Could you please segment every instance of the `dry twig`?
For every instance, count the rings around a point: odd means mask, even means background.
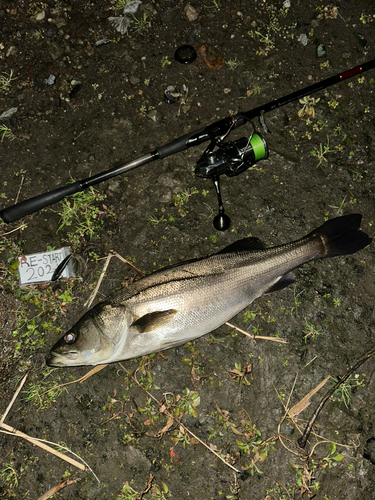
[[[154,400],[159,407],[159,410],[170,418],[171,418],[196,440],[222,461],[225,465],[229,467],[237,473],[240,474],[242,473],[232,465],[225,460],[220,454],[215,452],[213,449],[197,436],[189,429],[176,417],[167,410],[163,404],[159,402],[156,398],[139,383],[134,374],[132,378],[140,388],[144,390],[149,397]],[[118,363],[124,371],[128,374],[128,371],[119,363]]]
[[[318,416],[324,405],[341,384],[347,380],[363,363],[372,357],[375,353],[375,349],[372,349],[363,357],[356,363],[355,363],[353,367],[347,371],[345,375],[339,379],[337,383],[328,391],[319,404],[312,416],[306,427],[302,437],[298,439],[298,445],[302,448],[304,448],[311,433],[315,421]]]
[[[110,261],[111,259],[114,255],[110,252],[107,257],[96,286],[89,298],[85,303],[84,306],[89,308],[94,300],[97,294],[101,284],[104,277]]]
[[[59,491],[67,486],[77,483],[81,479],[79,478],[78,478],[74,480],[66,479],[55,486],[42,495],[38,500],[47,500],[57,493]]]
[[[75,455],[72,451],[58,444],[32,437],[4,423],[5,418],[9,412],[26,380],[28,374],[26,374],[19,385],[12,399],[2,417],[0,421],[0,432],[11,435],[13,434],[23,438],[24,439],[65,461],[85,472],[90,470],[99,482],[99,480],[89,466],[85,463],[83,464],[63,454],[47,445],[46,443],[52,444],[56,446],[59,446],[64,449]]]
[[[280,343],[288,343],[285,339],[273,337],[263,336],[258,336],[250,334],[247,332],[233,325],[228,322],[224,323],[231,328],[233,328],[243,334],[249,337],[253,340],[268,340]]]
[[[2,427],[3,423],[13,404],[16,399],[26,380],[29,372],[27,372],[21,381],[11,400],[2,417],[0,420],[0,427]]]
[[[327,382],[331,377],[329,375],[313,389],[306,395],[296,404],[287,412],[289,417],[292,418],[298,415],[310,404],[312,396],[320,390]]]
[[[47,445],[42,441],[37,438],[34,438],[22,432],[17,430],[10,426],[2,422],[1,427],[7,431],[6,434],[14,434],[21,437],[35,445],[56,456],[59,458],[64,460],[83,471],[87,471],[88,470],[86,466],[69,457],[68,457],[57,451]]]
[[[98,281],[96,286],[91,295],[84,305],[86,307],[90,307],[92,304],[97,294],[106,272],[110,261],[112,257],[117,257],[121,261],[127,265],[132,269],[143,277],[144,273],[139,270],[132,264],[112,249],[105,258],[106,260],[102,270]]]
[[[13,229],[12,230],[5,233],[1,233],[1,236],[5,236],[10,234],[18,230],[21,230],[27,227],[27,224],[24,223],[19,226]]]
[[[53,390],[55,390],[73,384],[78,383],[82,383],[84,382],[92,376],[100,371],[105,368],[109,364],[105,364],[101,365],[96,366],[83,376],[80,378],[76,380],[61,384],[57,386],[53,387],[42,393],[42,395],[43,395]]]

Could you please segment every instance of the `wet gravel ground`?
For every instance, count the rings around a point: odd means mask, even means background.
[[[23,374],[30,374],[4,423],[35,437],[62,444],[86,461],[94,473],[85,472],[16,436],[0,434],[0,498],[37,499],[64,480],[72,482],[54,496],[66,499],[280,499],[299,498],[367,500],[374,498],[374,358],[362,364],[323,407],[305,450],[298,449],[297,440],[328,388],[374,347],[374,254],[373,245],[354,255],[308,264],[295,272],[296,283],[287,289],[261,298],[231,322],[251,334],[285,339],[288,343],[251,339],[227,325],[190,344],[149,357],[110,365],[84,382],[56,389],[57,385],[77,380],[89,371],[88,367],[51,370],[45,366],[45,355],[62,333],[82,315],[109,252],[113,249],[145,273],[173,263],[214,253],[238,239],[254,235],[270,246],[300,238],[329,218],[350,213],[362,213],[362,230],[374,236],[374,74],[372,70],[328,88],[301,102],[294,102],[264,115],[270,134],[254,119],[254,127],[268,143],[269,157],[236,177],[221,177],[223,204],[232,224],[228,231],[218,232],[211,223],[218,210],[213,181],[194,177],[195,165],[208,143],[133,170],[97,186],[95,190],[0,227],[0,377],[0,410],[3,414]],[[120,2],[36,1],[0,1],[0,186],[1,208],[133,160],[186,133],[233,114],[253,108],[373,59],[375,11],[371,2],[258,2],[206,0],[200,3],[165,0],[139,4],[135,13],[124,14]],[[69,245],[75,251],[75,270],[80,279],[39,287],[19,288],[15,257]],[[137,273],[113,257],[95,301],[135,278]],[[333,377],[311,399],[311,404],[293,418],[285,414],[329,375]],[[174,60],[175,50],[183,44],[193,45],[199,57],[189,65]],[[175,104],[164,102],[164,90],[173,85],[180,94]],[[231,140],[251,133],[247,125],[230,134]]]

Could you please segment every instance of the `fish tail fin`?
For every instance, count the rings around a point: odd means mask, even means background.
[[[362,218],[362,214],[351,214],[329,220],[308,235],[307,238],[320,238],[323,246],[322,254],[321,258],[352,254],[362,249],[371,243],[372,239],[365,233],[359,230]]]

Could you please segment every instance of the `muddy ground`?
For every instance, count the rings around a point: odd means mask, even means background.
[[[214,253],[235,240],[252,235],[272,246],[301,237],[330,218],[349,213],[363,213],[362,229],[374,236],[374,70],[314,94],[315,101],[294,102],[266,115],[269,135],[255,119],[254,125],[268,143],[270,157],[237,177],[222,177],[222,196],[232,227],[220,233],[211,224],[218,207],[212,181],[194,177],[194,169],[204,145],[139,168],[101,184],[76,199],[59,203],[1,228],[0,322],[1,326],[1,413],[5,411],[22,376],[29,371],[28,379],[4,422],[31,436],[62,444],[86,462],[95,474],[87,473],[14,435],[0,434],[0,498],[36,499],[64,480],[72,482],[54,496],[63,499],[280,499],[299,498],[369,500],[375,497],[375,454],[369,447],[374,436],[374,358],[364,362],[326,403],[305,449],[298,449],[297,440],[310,416],[333,383],[331,378],[298,416],[285,418],[285,413],[328,376],[337,379],[374,347],[374,250],[373,245],[354,255],[306,265],[295,272],[296,284],[258,300],[231,322],[252,334],[286,339],[287,344],[251,339],[227,325],[188,345],[148,357],[110,365],[84,383],[55,388],[87,374],[89,367],[49,370],[45,365],[45,354],[66,329],[78,319],[97,282],[106,255],[113,249],[146,273],[169,264]],[[0,58],[2,82],[0,93],[1,157],[0,192],[2,208],[139,157],[181,135],[238,112],[245,111],[374,58],[375,12],[373,3],[365,0],[327,2],[213,1],[144,1],[131,19],[127,33],[121,34],[107,18],[123,16],[119,1],[36,1],[0,1]],[[19,288],[15,260],[19,255],[70,245],[77,256],[75,267],[79,279],[41,287]],[[113,257],[96,300],[135,278],[135,272]],[[196,61],[185,65],[174,60],[175,49],[191,43],[200,53]],[[178,103],[164,103],[164,90],[171,84],[181,92]],[[250,127],[242,127],[234,137],[248,135]]]

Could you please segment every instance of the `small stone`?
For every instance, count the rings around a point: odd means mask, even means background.
[[[134,14],[137,12],[139,5],[143,2],[140,0],[130,0],[129,2],[125,4],[123,11],[124,14]]]
[[[316,48],[316,54],[317,58],[322,58],[326,56],[326,49],[324,45],[322,44],[318,44]]]
[[[6,52],[6,57],[9,57],[13,56],[17,54],[17,48],[14,46],[10,46]]]
[[[140,78],[133,76],[132,75],[129,79],[129,80],[132,85],[136,85],[140,83]]]
[[[362,47],[365,47],[367,45],[367,41],[365,37],[361,34],[357,33],[354,33],[354,36]]]
[[[190,22],[191,22],[195,21],[198,17],[198,13],[194,7],[189,3],[185,6],[184,10],[185,14]]]
[[[51,38],[55,36],[57,32],[57,30],[55,26],[51,26],[53,27],[47,29],[43,31],[43,35],[47,38]]]
[[[46,79],[44,79],[43,83],[48,85],[53,86],[55,83],[56,77],[53,75],[48,75],[50,76]]]
[[[114,118],[113,123],[113,127],[117,129],[121,129],[122,131],[126,131],[127,134],[130,134],[132,132],[132,128],[133,126],[131,120],[128,118],[120,117],[122,118]]]
[[[156,110],[154,110],[150,111],[147,115],[152,121],[156,122],[158,117],[156,116],[158,115]]]
[[[181,181],[180,181],[168,174],[160,174],[158,178],[158,183],[162,186],[170,188],[171,190],[175,190],[176,188],[181,186]]]
[[[164,101],[168,104],[173,104],[177,102],[181,96],[181,94],[177,88],[171,85],[169,85],[164,92]]]
[[[122,17],[109,17],[108,20],[109,22],[116,30],[117,31],[123,35],[127,32],[129,25],[131,20],[128,17],[124,16]]]
[[[159,197],[158,199],[160,203],[164,203],[167,204],[171,203],[172,199],[172,193],[168,190],[167,189],[159,191]]]
[[[367,440],[364,448],[364,452],[363,457],[368,460],[373,464],[375,465],[375,438],[373,437]]]
[[[58,29],[59,29],[67,25],[67,21],[63,18],[57,18],[54,22]]]
[[[299,35],[298,40],[303,46],[306,46],[308,42],[308,40],[307,35],[303,33]]]
[[[10,118],[17,112],[18,108],[16,107],[12,107],[5,111],[0,115],[0,120],[5,120]]]
[[[109,181],[108,182],[108,187],[109,191],[113,193],[117,193],[120,192],[120,184],[119,180],[111,180]]]
[[[189,111],[190,111],[191,107],[190,105],[182,105],[181,108],[182,113],[186,115]]]
[[[95,42],[95,46],[97,47],[108,43],[110,42],[110,39],[106,37],[103,38]]]
[[[283,6],[285,9],[289,9],[291,6],[291,1],[289,0],[284,0],[283,5]]]
[[[60,45],[56,43],[52,43],[49,47],[49,52],[53,60],[55,61],[62,55],[63,51],[63,47]]]
[[[39,12],[35,15],[34,19],[39,22],[44,20],[46,15],[45,11],[43,10]]]
[[[150,13],[152,15],[157,15],[157,11],[154,6],[150,3],[148,3],[143,5],[143,9],[146,13]]]
[[[135,470],[149,471],[151,467],[151,463],[143,454],[140,450],[129,445],[126,448],[124,459],[125,464],[132,469]]]

